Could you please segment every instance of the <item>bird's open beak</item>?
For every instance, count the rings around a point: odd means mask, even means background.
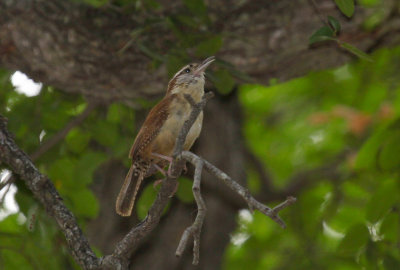
[[[198,68],[194,71],[194,75],[198,75],[205,71],[205,69],[216,59],[214,58],[216,57],[213,56],[209,57],[202,62]]]

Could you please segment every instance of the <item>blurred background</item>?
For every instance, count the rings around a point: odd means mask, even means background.
[[[284,230],[259,212],[251,213],[244,202],[216,179],[205,172],[202,181],[202,191],[208,210],[202,233],[199,267],[192,266],[191,247],[178,259],[174,254],[183,230],[196,218],[196,207],[191,190],[193,167],[179,179],[179,189],[168,205],[159,225],[143,242],[132,257],[132,269],[396,269],[400,269],[400,3],[396,0],[236,1],[183,0],[174,2],[159,0],[17,0],[0,2],[0,113],[8,118],[8,127],[21,149],[28,153],[41,172],[49,176],[99,256],[110,254],[119,240],[145,216],[159,189],[152,186],[158,176],[145,180],[133,217],[123,219],[114,212],[115,199],[129,166],[128,151],[145,116],[163,95],[171,76],[184,65],[214,55],[218,58],[207,72],[207,90],[217,94],[206,106],[202,134],[192,150],[226,172],[264,203],[272,207],[291,195],[297,197],[298,201],[280,214],[288,226]],[[0,164],[0,269],[80,269],[71,256],[62,233],[18,177],[10,172],[5,164]]]

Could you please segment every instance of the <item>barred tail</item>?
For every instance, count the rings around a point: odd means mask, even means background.
[[[116,201],[116,211],[119,215],[124,216],[129,216],[131,215],[135,200],[142,181],[144,178],[147,171],[150,166],[148,163],[134,162],[130,168],[128,173],[125,179]]]

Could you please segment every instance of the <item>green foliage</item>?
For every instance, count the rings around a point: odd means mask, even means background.
[[[355,5],[354,0],[335,0],[335,2],[337,6],[343,14],[350,18],[353,14],[354,13]]]
[[[327,41],[335,41],[338,45],[340,47],[346,50],[352,54],[360,58],[360,59],[372,62],[372,58],[368,55],[359,49],[352,45],[339,39],[338,35],[341,29],[341,25],[339,21],[335,18],[331,16],[328,16],[327,19],[328,26],[322,26],[311,35],[309,39],[309,44],[312,45],[312,44]]]
[[[194,201],[194,199],[192,191],[193,181],[184,177],[180,177],[179,180],[179,185],[176,195],[179,199],[180,200],[185,203],[193,203]]]
[[[372,62],[372,58],[362,51],[354,46],[348,43],[344,42],[340,41],[342,42],[339,42],[339,45],[344,48],[348,51],[355,55],[361,59],[366,60]]]
[[[329,27],[328,26],[324,26],[315,31],[309,39],[309,44],[311,44],[323,41],[331,40],[335,40],[333,37],[335,36],[335,32]]]
[[[335,18],[331,16],[328,16],[328,22],[330,26],[333,30],[335,34],[339,33],[341,29],[341,26],[339,21]]]
[[[146,216],[157,195],[158,191],[158,187],[157,189],[153,184],[149,184],[145,186],[141,192],[141,193],[137,200],[137,204],[136,209],[139,219],[143,220]],[[169,207],[170,203],[168,203],[163,212],[165,214]]]
[[[333,70],[318,72],[287,82],[266,87],[258,85],[245,85],[239,88],[240,100],[245,113],[243,130],[248,146],[264,163],[272,177],[274,185],[283,188],[290,183],[291,177],[303,171],[311,170],[306,177],[314,184],[304,188],[295,204],[282,213],[282,217],[288,224],[284,231],[266,217],[257,212],[249,219],[239,218],[239,227],[233,235],[231,243],[226,253],[224,269],[335,269],[397,269],[400,265],[400,254],[398,250],[400,227],[399,207],[400,203],[400,185],[398,179],[400,168],[399,152],[400,142],[400,81],[398,75],[400,56],[400,47],[389,50],[384,49],[372,55],[374,62],[362,61]],[[256,173],[250,169],[249,174],[250,188],[257,191],[262,184]],[[335,162],[339,163],[336,173],[321,173],[314,169],[320,166],[334,167]]]
[[[134,132],[134,120],[132,110],[120,104],[113,104],[108,109],[98,108],[80,125],[70,130],[64,139],[42,155],[35,163],[52,180],[67,206],[74,214],[84,229],[86,221],[96,217],[99,211],[99,203],[91,189],[95,172],[101,164],[110,158],[119,159],[123,162],[127,161],[127,149],[129,149]],[[21,181],[16,181],[17,191],[15,199],[19,208],[19,212],[0,220],[0,269],[80,269],[69,255],[65,239],[52,219],[36,201]],[[0,113],[9,119],[9,129],[14,133],[17,144],[28,153],[33,153],[62,129],[69,122],[87,107],[81,98],[64,94],[49,87],[44,87],[39,95],[31,98],[17,93],[10,84],[10,72],[0,71],[0,78]],[[0,211],[5,205],[0,204]],[[131,125],[122,124],[120,123],[131,123]]]

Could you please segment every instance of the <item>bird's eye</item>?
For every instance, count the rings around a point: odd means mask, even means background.
[[[186,73],[190,73],[190,69],[188,68],[183,71]]]

